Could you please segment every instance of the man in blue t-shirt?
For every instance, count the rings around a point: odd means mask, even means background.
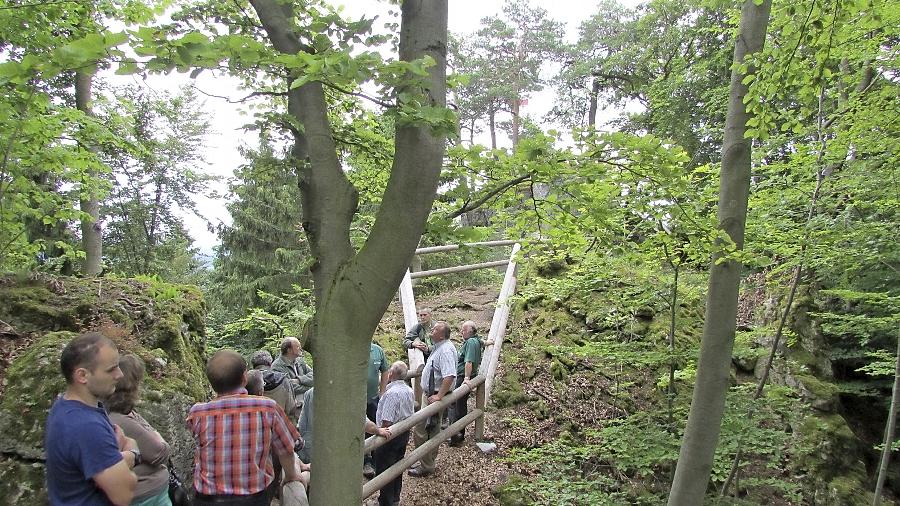
[[[141,455],[134,440],[125,436],[121,429],[111,423],[104,408],[98,400],[112,394],[122,373],[119,367],[119,355],[116,346],[106,337],[98,333],[89,333],[79,336],[67,344],[62,353],[60,363],[67,385],[65,393],[56,400],[50,410],[45,430],[46,472],[49,498],[51,506],[88,505],[128,505],[132,500],[137,479],[131,469],[141,462]]]

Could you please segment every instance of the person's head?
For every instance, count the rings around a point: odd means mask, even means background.
[[[281,354],[288,357],[293,358],[300,356],[301,352],[301,347],[299,339],[290,336],[283,339],[280,348]]]
[[[417,312],[418,319],[421,324],[427,326],[431,322],[432,312],[432,308],[422,308]]]
[[[119,363],[119,367],[122,372],[122,376],[118,381],[114,392],[106,399],[105,404],[108,410],[112,412],[126,414],[130,413],[134,408],[139,398],[139,391],[141,383],[145,374],[145,366],[143,361],[138,357],[132,354],[127,354],[120,357]]]
[[[450,335],[450,328],[449,324],[443,321],[437,321],[434,326],[431,333],[432,341],[437,342],[449,339]]]
[[[105,398],[112,394],[115,390],[117,382],[123,375],[119,367],[119,353],[114,343],[100,333],[92,332],[78,336],[67,344],[63,350],[60,360],[61,370],[68,385],[72,387],[85,390],[94,397]]]
[[[246,385],[246,363],[243,357],[238,353],[232,350],[224,349],[216,352],[208,362],[206,370],[207,377],[214,391],[218,394],[224,394],[232,392]]]
[[[252,369],[247,372],[247,379],[246,388],[249,395],[263,396],[264,384],[263,374],[262,370]]]
[[[250,360],[252,368],[257,369],[266,369],[270,367],[273,361],[272,355],[268,351],[264,350],[260,350],[253,353]]]
[[[397,361],[392,364],[388,370],[389,380],[392,381],[405,379],[408,372],[408,366],[402,361]]]
[[[476,325],[472,320],[468,320],[462,323],[460,331],[463,339],[467,339],[472,336],[477,334],[477,330]]]

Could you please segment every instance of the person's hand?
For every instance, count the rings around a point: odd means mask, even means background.
[[[376,434],[379,436],[386,438],[390,438],[392,433],[391,434],[390,428],[386,427],[381,427],[376,429]]]
[[[417,338],[413,342],[413,347],[423,352],[427,350],[427,347],[424,342],[423,342]]]
[[[472,387],[470,383],[471,380],[469,378],[465,378],[462,384],[467,386],[471,389]]]
[[[116,424],[113,424],[114,429],[118,447],[119,451],[125,451],[130,448],[126,448],[127,440],[129,439],[124,433],[120,426]]]
[[[485,347],[491,346],[495,344],[494,340],[493,339],[489,339],[484,342]]]
[[[443,396],[439,394],[435,394],[429,397],[428,398],[429,402],[432,403],[439,402],[442,398]]]
[[[121,451],[125,451],[134,450],[139,451],[139,448],[135,439],[127,437],[126,436],[124,446]]]

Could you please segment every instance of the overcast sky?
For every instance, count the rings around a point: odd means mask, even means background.
[[[207,139],[205,157],[208,164],[207,172],[223,177],[215,190],[224,195],[227,189],[227,180],[243,161],[237,150],[239,144],[256,145],[255,132],[244,132],[241,127],[250,121],[240,106],[222,99],[207,96],[205,100],[205,108],[210,117],[214,133]],[[145,80],[137,76],[119,77],[114,82],[131,81],[156,90],[174,90],[183,85],[192,82],[197,89],[210,95],[225,96],[235,99],[245,96],[248,92],[237,89],[237,80],[228,77],[205,72],[193,81],[183,74],[171,74],[167,76],[152,76]],[[501,13],[503,2],[499,0],[449,0],[449,30],[457,35],[476,31],[482,18]],[[596,12],[597,0],[584,1],[576,0],[533,0],[532,5],[541,6],[549,12],[551,18],[566,24],[569,40],[576,40],[579,23]],[[388,21],[400,21],[387,15],[388,8],[399,9],[384,2],[333,0],[333,4],[344,5],[345,16],[354,19],[364,16],[380,15],[374,26],[377,31]],[[206,221],[189,214],[185,219],[188,229],[202,253],[209,255],[217,242],[217,236],[208,230]],[[198,195],[199,208],[205,219],[214,225],[221,222],[230,223],[230,217],[224,206],[225,199]],[[523,113],[539,119],[552,105],[552,92],[546,91],[529,97],[528,105],[523,108]],[[624,5],[637,5],[637,0],[619,0]]]

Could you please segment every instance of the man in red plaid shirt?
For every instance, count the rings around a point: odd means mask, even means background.
[[[245,387],[247,380],[245,359],[233,350],[219,350],[207,363],[207,376],[217,396],[211,402],[194,404],[187,418],[187,425],[193,434],[197,445],[194,458],[194,486],[197,493],[195,502],[198,506],[215,505],[269,506],[270,499],[266,491],[268,485],[275,479],[270,452],[277,456],[284,470],[284,483],[301,480],[300,473],[303,468],[293,453],[294,443],[301,437],[280,406],[272,399],[248,395]]]

